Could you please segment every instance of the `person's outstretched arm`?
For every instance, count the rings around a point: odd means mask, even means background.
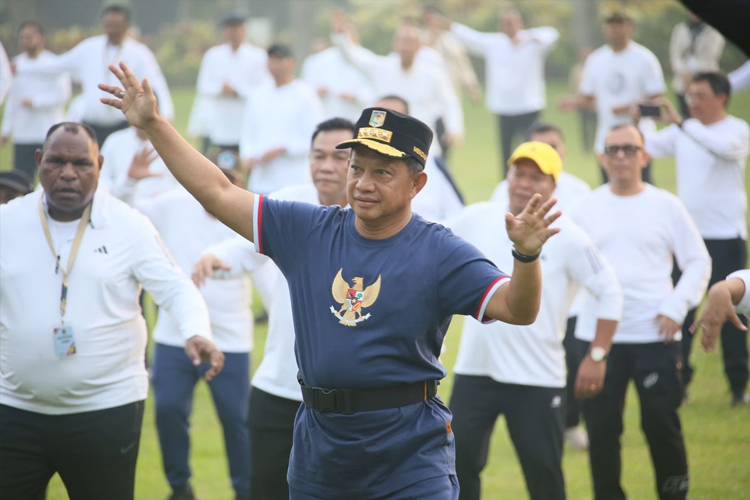
[[[118,67],[110,64],[110,69],[121,82],[122,88],[101,84],[99,88],[113,95],[115,98],[102,98],[101,102],[121,110],[130,124],[145,131],[152,144],[174,176],[203,206],[206,210],[232,229],[249,240],[254,241],[253,228],[253,216],[255,195],[232,184],[216,165],[211,162],[189,144],[159,112],[155,95],[147,79],[140,82],[124,62],[120,62]]]

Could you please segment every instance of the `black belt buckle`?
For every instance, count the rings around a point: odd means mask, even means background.
[[[314,401],[316,410],[322,412],[333,412],[345,414],[353,414],[352,407],[352,393],[351,389],[331,389],[317,388],[314,392]]]

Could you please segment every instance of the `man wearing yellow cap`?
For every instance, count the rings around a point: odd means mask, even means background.
[[[602,389],[606,367],[605,357],[622,311],[622,294],[614,272],[602,258],[588,236],[568,218],[562,217],[555,222],[561,233],[545,245],[540,259],[544,284],[540,312],[535,323],[526,327],[497,322],[486,326],[470,319],[465,321],[459,349],[450,408],[454,415],[452,426],[456,437],[456,468],[461,487],[460,500],[480,499],[480,473],[487,463],[490,439],[497,417],[504,413],[510,435],[523,469],[531,500],[562,500],[566,497],[561,463],[563,443],[566,367],[563,343],[569,309],[580,287],[588,291],[597,301],[598,324],[590,355],[582,362],[576,378],[576,397],[587,399]],[[501,269],[510,265],[512,243],[505,230],[504,213],[519,214],[535,192],[539,193],[544,201],[551,198],[562,169],[561,157],[549,144],[534,141],[521,144],[509,158],[507,205],[486,201],[467,207],[459,216],[447,223],[455,233],[473,244]]]
[[[195,150],[158,113],[155,97],[147,81],[141,82],[123,65],[111,68],[123,87],[100,86],[114,97],[101,100],[121,110],[130,123],[144,130],[179,182],[223,223],[254,242],[257,250],[273,259],[289,283],[295,333],[295,348],[304,403],[297,413],[288,476],[291,500],[324,499],[402,499],[455,500],[458,496],[451,414],[437,395],[437,382],[447,374],[439,359],[443,339],[454,313],[526,325],[535,321],[541,298],[540,249],[559,229],[550,227],[560,213],[547,216],[555,201],[542,202],[537,194],[518,215],[506,214],[506,232],[515,244],[512,281],[475,248],[442,227],[411,213],[411,202],[428,180],[423,170],[433,135],[427,124],[387,108],[366,108],[357,123],[355,137],[337,147],[352,148],[347,179],[347,209],[273,200],[232,186],[221,171]]]

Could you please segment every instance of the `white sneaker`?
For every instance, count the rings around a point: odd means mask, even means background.
[[[568,428],[564,430],[564,438],[570,448],[574,450],[587,450],[589,446],[589,441],[587,432],[580,426]]]

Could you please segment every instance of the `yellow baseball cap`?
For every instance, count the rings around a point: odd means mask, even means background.
[[[508,161],[508,166],[511,167],[520,159],[527,159],[533,161],[544,174],[551,175],[556,180],[558,179],[563,170],[561,158],[555,149],[551,146],[545,143],[538,141],[531,141],[523,143],[517,147],[511,156]]]

